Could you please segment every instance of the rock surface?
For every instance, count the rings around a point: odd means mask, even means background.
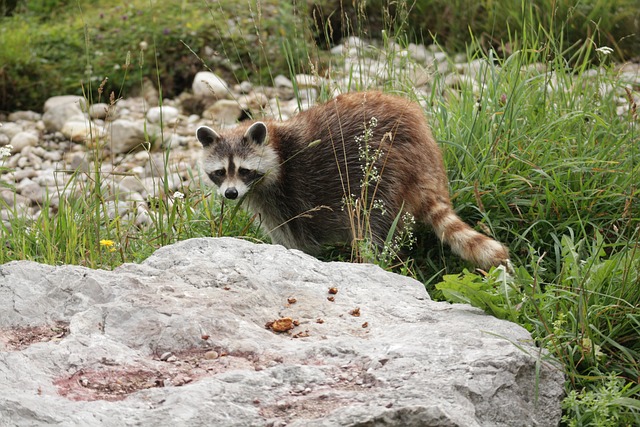
[[[0,409],[0,425],[23,426],[43,425],[140,426],[192,425],[197,426],[554,426],[559,423],[563,376],[545,361],[536,367],[539,352],[524,329],[467,306],[432,302],[419,282],[383,271],[376,266],[321,262],[299,252],[227,238],[187,240],[161,249],[140,265],[126,264],[111,272],[74,266],[55,267],[24,261],[0,265]]]

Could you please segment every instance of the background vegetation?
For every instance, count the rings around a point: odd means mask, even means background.
[[[290,71],[280,50],[283,40],[293,41],[295,61],[305,63],[310,45],[319,46],[312,54],[321,67],[327,63],[325,49],[350,34],[376,39],[382,38],[382,31],[405,35],[408,41],[431,43],[435,41],[449,52],[462,52],[473,38],[484,52],[492,47],[503,56],[512,53],[513,45],[504,42],[514,35],[544,29],[552,39],[562,41],[563,49],[555,53],[571,58],[586,40],[613,47],[617,60],[628,60],[640,56],[640,3],[636,0],[534,0],[530,2],[507,0],[423,0],[405,1],[373,0],[360,2],[340,0],[293,0],[286,2],[271,0],[256,1],[206,0],[177,1],[135,0],[124,2],[68,0],[2,1],[0,10],[11,11],[11,15],[0,20],[0,112],[28,108],[39,112],[48,93],[82,94],[80,82],[110,80],[105,90],[131,94],[140,89],[139,80],[124,77],[133,69],[155,81],[160,78],[165,95],[172,97],[189,87],[193,76],[203,67],[191,49],[218,71],[242,80],[250,76],[253,81],[269,82],[272,76]]]
[[[640,249],[637,244],[640,231],[640,143],[636,99],[640,88],[621,80],[615,63],[640,52],[638,0],[463,1],[365,2],[187,1],[179,2],[133,1],[115,6],[110,1],[18,1],[12,15],[1,20],[0,34],[0,110],[39,109],[48,95],[90,92],[109,76],[107,90],[126,97],[136,94],[144,77],[160,83],[165,96],[172,96],[189,86],[194,73],[207,66],[237,82],[246,78],[257,84],[269,84],[278,73],[314,72],[329,75],[343,66],[325,50],[350,33],[375,40],[367,55],[388,63],[386,89],[400,92],[425,104],[434,132],[443,147],[454,204],[463,218],[509,245],[516,270],[511,278],[499,270],[471,273],[427,232],[418,233],[418,245],[401,264],[388,257],[378,263],[423,281],[434,298],[472,303],[492,314],[524,325],[549,355],[540,362],[560,361],[567,375],[564,425],[640,426]],[[264,238],[251,224],[253,219],[215,198],[208,188],[186,188],[179,194],[160,193],[150,204],[152,227],[140,230],[119,218],[109,219],[97,160],[83,198],[65,197],[54,215],[45,202],[40,217],[31,221],[14,219],[0,228],[0,263],[21,259],[112,268],[124,262],[139,262],[160,246],[191,237],[218,235],[244,235],[260,240]],[[455,88],[445,84],[446,76],[433,71],[430,94],[417,96],[393,41],[404,47],[411,41],[436,42],[452,55],[462,52],[465,61],[480,64],[473,81]],[[601,47],[612,47],[612,55]]]

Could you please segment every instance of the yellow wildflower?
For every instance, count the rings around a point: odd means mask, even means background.
[[[100,245],[103,247],[108,248],[110,252],[114,252],[116,250],[114,246],[115,246],[115,242],[111,240],[105,239],[104,239],[100,241]]]

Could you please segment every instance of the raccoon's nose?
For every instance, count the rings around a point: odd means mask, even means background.
[[[235,187],[231,187],[226,189],[224,194],[227,199],[235,200],[238,196],[238,192],[236,188]]]

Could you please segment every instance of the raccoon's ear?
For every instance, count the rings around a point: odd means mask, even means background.
[[[196,131],[196,136],[199,141],[205,148],[213,144],[218,142],[221,138],[219,134],[212,129],[206,126],[200,126]]]
[[[267,143],[268,139],[268,134],[266,125],[262,122],[256,122],[250,126],[247,130],[244,135],[244,140],[247,142],[252,142],[256,144],[261,145]]]

